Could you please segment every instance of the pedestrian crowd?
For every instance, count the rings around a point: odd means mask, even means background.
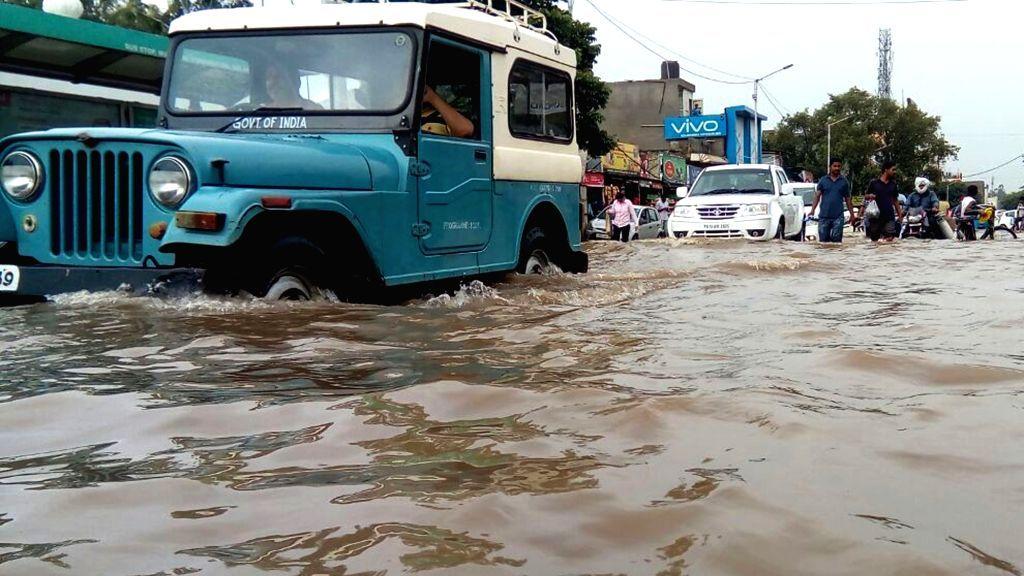
[[[907,197],[897,192],[895,162],[887,161],[882,164],[879,176],[870,181],[864,193],[862,205],[856,211],[853,204],[851,184],[842,174],[842,160],[832,158],[829,173],[818,181],[810,215],[818,214],[818,240],[824,243],[842,243],[844,225],[848,223],[856,229],[860,223],[871,241],[893,241],[900,233],[900,227],[911,215],[920,216],[925,236],[939,239],[952,237],[952,228],[945,230],[938,196],[932,189],[932,183],[925,177],[916,177],[913,192]],[[983,206],[978,199],[979,191],[978,186],[970,185],[957,205],[949,210],[947,216],[961,226],[989,210],[994,213],[994,208]],[[1017,207],[1013,225],[1019,230],[1024,220],[1024,198]],[[985,236],[990,237],[995,223],[990,221]],[[973,236],[973,224],[969,236]]]

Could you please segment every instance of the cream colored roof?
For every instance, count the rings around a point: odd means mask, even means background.
[[[332,27],[409,25],[421,28],[434,28],[450,32],[501,49],[511,46],[574,68],[577,60],[573,50],[559,45],[556,41],[541,33],[490,14],[458,4],[431,5],[413,2],[389,3],[328,4],[306,7],[241,8],[207,10],[190,13],[173,21],[169,31],[171,35],[200,31],[226,31],[252,29],[306,29]]]

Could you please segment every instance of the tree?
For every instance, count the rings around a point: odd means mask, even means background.
[[[1016,209],[1018,205],[1024,197],[1024,187],[1022,189],[1016,192],[1006,194],[1000,198],[998,207],[1001,209]]]
[[[881,163],[890,160],[896,163],[901,180],[900,186],[910,188],[901,181],[909,181],[918,176],[925,176],[937,184],[942,182],[942,163],[955,157],[960,149],[947,141],[940,131],[940,117],[928,115],[910,100],[904,107],[889,99],[881,98],[854,87],[845,93],[831,96],[828,102],[817,110],[800,112],[785,118],[774,132],[766,135],[765,147],[781,153],[788,166],[794,169],[807,169],[819,176],[824,173],[827,162],[827,126],[833,119],[850,118],[832,126],[832,156],[841,160],[856,194],[864,190],[871,179],[876,177]]]
[[[544,13],[548,20],[548,28],[558,39],[562,45],[575,50],[577,57],[577,76],[575,84],[576,126],[579,146],[595,157],[608,153],[615,145],[615,141],[601,126],[604,118],[602,112],[607,104],[610,91],[604,82],[594,74],[593,69],[602,47],[596,43],[595,33],[596,29],[588,24],[574,19],[570,13],[558,7],[553,0],[524,0],[525,4]]]

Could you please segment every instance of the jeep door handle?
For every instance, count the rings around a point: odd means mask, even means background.
[[[485,162],[487,159],[487,150],[478,149],[474,151],[474,157],[477,162]]]

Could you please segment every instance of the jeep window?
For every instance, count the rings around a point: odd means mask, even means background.
[[[459,48],[441,41],[433,41],[430,46],[426,69],[426,86],[432,89],[440,99],[472,124],[472,133],[466,128],[466,138],[481,139],[481,57],[479,53]],[[457,136],[440,111],[425,103],[422,110],[421,131],[444,136]]]
[[[573,129],[572,108],[572,87],[570,75],[525,61],[517,61],[512,68],[509,81],[509,125],[513,136],[567,142],[572,140]]]
[[[740,194],[744,193],[761,194],[774,194],[774,187],[770,171],[763,169],[735,169],[737,170],[704,171],[695,184],[689,196],[696,196],[722,194]]]
[[[317,34],[216,36],[189,38],[181,41],[175,50],[166,102],[170,112],[178,114],[228,114],[263,107],[289,108],[338,113],[390,113],[400,108],[408,99],[414,52],[414,42],[407,34],[393,31]]]

